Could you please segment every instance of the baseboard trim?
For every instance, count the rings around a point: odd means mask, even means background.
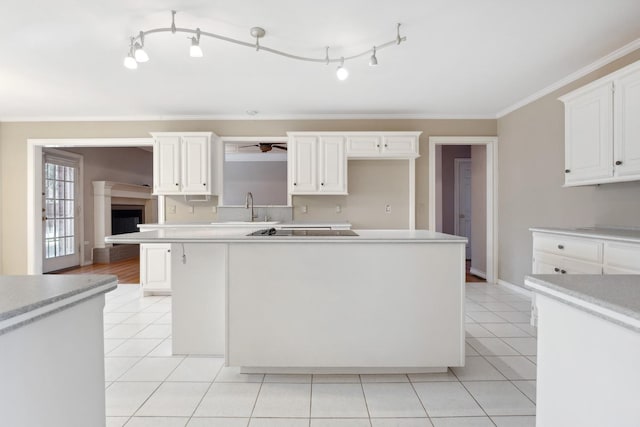
[[[533,296],[533,293],[527,290],[522,287],[500,279],[499,278],[497,284],[504,287],[521,294],[530,298]]]
[[[473,267],[471,267],[470,270],[470,274],[471,274],[484,279],[486,280],[486,272],[481,271]]]
[[[93,261],[91,260],[87,261],[85,261],[81,263],[81,266],[88,266],[93,264]]]

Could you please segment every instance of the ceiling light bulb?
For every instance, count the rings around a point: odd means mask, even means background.
[[[190,49],[190,56],[193,57],[203,57],[203,52],[200,46],[199,47],[199,42],[196,37],[191,37],[192,43]]]
[[[136,61],[140,63],[146,62],[150,59],[149,58],[148,54],[144,51],[143,47],[138,43],[136,43],[134,50],[134,56]]]
[[[131,53],[127,55],[124,60],[124,66],[129,69],[137,69],[138,65],[137,61],[136,60],[132,55]]]
[[[339,80],[343,81],[347,79],[349,75],[349,71],[345,68],[344,67],[344,57],[342,57],[341,60],[340,64],[337,69],[336,71],[336,75]]]
[[[370,58],[369,62],[369,66],[377,66],[378,64],[377,58],[376,55],[376,49],[374,46],[372,55]]]

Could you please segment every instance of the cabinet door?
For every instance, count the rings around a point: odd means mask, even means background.
[[[346,194],[346,162],[344,141],[344,137],[338,136],[325,136],[320,138],[319,145],[319,185],[318,190],[323,193],[342,194]]]
[[[382,147],[382,153],[383,157],[387,157],[400,156],[405,157],[407,156],[418,155],[418,138],[412,135],[408,136],[400,135],[384,136]]]
[[[578,185],[592,183],[591,181],[612,177],[613,173],[613,84],[608,82],[566,102],[565,107],[565,185]]]
[[[379,157],[381,149],[382,137],[377,135],[365,135],[361,136],[351,136],[347,137],[346,148],[346,155],[353,158],[364,157],[362,158]]]
[[[144,293],[161,292],[167,292],[171,290],[171,244],[140,244],[140,280]]]
[[[640,175],[640,70],[637,70],[622,77],[615,82],[615,91],[614,95],[615,103],[614,153],[615,167],[614,172],[615,176],[623,176]]]
[[[154,139],[153,161],[154,194],[175,194],[180,192],[180,136],[159,136]]]
[[[189,194],[211,194],[211,179],[210,148],[209,137],[205,136],[182,136],[182,148],[181,152],[182,156],[182,193]]]
[[[628,274],[639,274],[630,272],[632,271],[636,272],[640,271],[640,245],[618,242],[606,242],[604,249],[604,265],[605,271],[610,270],[628,271]]]
[[[317,153],[318,137],[312,136],[299,136],[292,139],[288,147],[288,162],[290,163],[289,190],[290,194],[307,194],[317,192]]]

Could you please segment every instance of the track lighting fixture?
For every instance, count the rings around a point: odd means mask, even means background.
[[[144,35],[141,31],[138,37],[139,41],[134,43],[134,56],[135,60],[139,63],[148,62],[149,58],[147,54],[144,50]]]
[[[197,36],[191,38],[190,56],[193,57],[203,57],[203,52],[200,46],[200,31],[199,27],[196,31]]]
[[[376,66],[378,65],[378,61],[376,55],[376,48],[374,45],[373,49],[373,53],[369,61],[369,66]]]
[[[147,62],[149,58],[144,49],[146,37],[151,34],[165,32],[191,34],[190,57],[203,57],[203,52],[200,46],[200,36],[207,36],[222,41],[252,48],[258,51],[262,51],[301,61],[329,64],[334,63],[340,64],[336,70],[336,75],[339,80],[344,80],[348,78],[349,72],[344,66],[345,62],[369,55],[369,66],[375,66],[379,64],[375,53],[381,49],[400,44],[406,41],[406,37],[400,35],[400,23],[396,28],[396,37],[391,41],[378,45],[374,45],[372,49],[352,55],[330,58],[328,46],[324,58],[316,58],[297,55],[267,47],[260,44],[260,40],[266,35],[266,31],[260,27],[254,27],[250,28],[250,34],[254,41],[250,42],[235,39],[225,36],[200,30],[200,28],[193,29],[177,27],[175,23],[176,11],[172,11],[171,27],[163,27],[140,31],[138,35],[131,38],[129,51],[124,61],[125,68],[136,69],[139,63]]]
[[[336,75],[338,79],[342,81],[346,80],[349,76],[349,71],[345,68],[344,67],[344,58],[341,58],[341,62],[336,71]]]

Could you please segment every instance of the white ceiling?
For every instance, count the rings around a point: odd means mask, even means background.
[[[640,38],[640,1],[636,0],[322,0],[247,0],[243,1],[223,0],[61,0],[54,2],[42,0],[0,0],[0,120],[59,119],[109,119],[246,117],[247,109],[260,112],[253,118],[362,116],[431,117],[491,117],[614,51]],[[324,46],[331,46],[332,55],[347,56],[395,38],[395,23],[400,22],[408,42],[378,52],[379,67],[368,67],[366,57],[346,63],[352,75],[345,83],[335,79],[335,66],[296,61],[203,37],[204,59],[189,58],[186,35],[156,34],[146,38],[146,49],[152,59],[134,72],[123,67],[129,36],[153,27],[169,27],[171,9],[178,9],[177,27],[197,28],[250,42],[249,27],[260,25],[268,31],[261,44],[305,56],[324,57]]]

